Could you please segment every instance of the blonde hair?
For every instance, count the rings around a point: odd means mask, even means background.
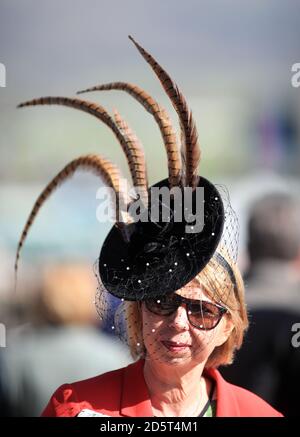
[[[245,332],[248,327],[248,319],[245,301],[244,290],[244,284],[238,267],[232,263],[228,263],[228,268],[220,264],[216,258],[212,258],[206,266],[190,283],[199,285],[210,298],[227,308],[228,312],[225,317],[230,317],[233,323],[233,328],[227,340],[222,345],[215,348],[207,360],[205,368],[216,368],[222,365],[230,365],[233,361],[235,351],[241,347]],[[140,304],[137,302],[125,302],[125,308],[126,314],[128,342],[132,357],[136,359],[144,357],[146,352],[142,335],[142,317]],[[234,284],[232,280],[232,274],[234,277]],[[232,273],[228,272],[231,267]]]

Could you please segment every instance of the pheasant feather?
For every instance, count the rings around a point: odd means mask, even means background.
[[[73,160],[60,171],[44,189],[37,199],[33,207],[25,225],[18,244],[15,262],[15,275],[17,275],[18,263],[22,247],[29,231],[41,207],[54,191],[66,180],[73,176],[73,175],[78,169],[82,169],[92,171],[97,175],[101,177],[105,184],[109,187],[113,189],[116,195],[116,224],[120,229],[125,240],[127,241],[128,237],[124,223],[128,223],[132,221],[125,211],[124,219],[125,218],[124,222],[118,221],[120,213],[120,206],[123,208],[127,206],[127,201],[126,194],[121,191],[120,186],[120,173],[117,167],[108,160],[98,155],[85,155]]]
[[[179,152],[175,133],[169,117],[165,109],[161,106],[145,91],[136,85],[124,82],[114,82],[97,86],[80,91],[76,94],[95,91],[114,90],[120,90],[128,93],[144,106],[145,109],[152,115],[153,115],[159,127],[163,139],[167,154],[168,160],[169,181],[170,187],[176,186],[179,184],[180,180],[181,165]]]
[[[186,157],[186,164],[185,175],[186,179],[184,182],[185,185],[194,187],[197,185],[198,181],[197,171],[200,160],[200,148],[198,142],[198,136],[194,120],[191,112],[188,108],[186,101],[184,97],[176,85],[168,74],[146,50],[141,47],[130,35],[129,38],[134,44],[140,53],[153,70],[157,76],[170,99],[179,117],[181,129],[183,133],[185,153]]]
[[[126,142],[123,136],[111,117],[102,106],[92,102],[76,99],[61,97],[45,97],[36,99],[22,103],[17,107],[23,107],[39,105],[50,105],[54,104],[66,106],[86,112],[94,116],[106,124],[113,132],[117,138],[126,156],[130,170],[134,186],[142,187],[146,190],[148,189],[147,185],[147,181],[145,157],[143,149],[140,147],[138,148],[135,144]]]

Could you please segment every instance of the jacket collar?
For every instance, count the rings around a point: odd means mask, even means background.
[[[216,417],[240,417],[240,409],[234,392],[231,387],[233,386],[224,380],[219,371],[215,369],[205,369],[205,376],[210,377],[214,381],[216,388],[216,398],[217,400]]]
[[[150,399],[150,396],[145,381],[143,372],[144,364],[144,360],[140,360],[124,368],[123,383],[123,387],[121,399],[120,413],[124,416],[135,417],[152,417],[153,415]]]

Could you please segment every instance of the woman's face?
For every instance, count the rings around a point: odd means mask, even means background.
[[[216,304],[204,292],[199,285],[192,282],[185,287],[179,290],[166,301],[162,299],[151,305],[144,303],[142,305],[142,316],[143,338],[147,353],[147,358],[172,365],[181,365],[192,367],[200,363],[205,363],[215,347],[222,345],[227,339],[233,327],[233,325],[227,313],[222,315],[222,310],[218,307],[207,305],[206,302]],[[188,299],[188,301],[180,302],[180,297]],[[177,303],[178,307],[174,306],[174,299]],[[207,329],[216,324],[212,329]],[[167,302],[171,302],[170,306]],[[186,302],[192,305],[187,305]]]

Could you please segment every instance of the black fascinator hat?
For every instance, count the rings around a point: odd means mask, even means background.
[[[99,260],[99,271],[101,280],[106,290],[116,296],[125,300],[142,300],[159,297],[177,290],[185,285],[197,275],[205,266],[213,255],[221,238],[224,222],[224,210],[221,197],[215,186],[201,176],[197,186],[200,190],[201,196],[196,197],[196,189],[191,194],[191,206],[196,210],[197,218],[194,222],[185,219],[184,214],[187,210],[186,203],[186,190],[181,189],[178,194],[170,199],[170,205],[166,206],[159,198],[149,202],[149,208],[144,211],[143,219],[126,225],[128,240],[124,236],[116,227],[112,228],[103,245]],[[149,192],[157,193],[153,188],[167,188],[166,193],[170,190],[167,178],[150,188]],[[159,221],[153,218],[153,203],[158,206]],[[176,222],[176,213],[181,220]],[[162,221],[164,212],[166,220]],[[196,223],[201,218],[200,223]]]
[[[177,144],[176,135],[166,110],[145,91],[136,85],[124,82],[114,82],[90,88],[77,93],[111,90],[125,91],[138,101],[154,118],[160,130],[167,155],[168,167],[168,177],[148,188],[148,182],[145,155],[140,142],[131,129],[116,110],[113,119],[102,106],[96,103],[76,98],[56,97],[43,97],[20,104],[19,107],[58,104],[81,110],[94,116],[110,128],[120,143],[129,165],[133,187],[128,194],[124,188],[122,176],[118,168],[107,159],[99,155],[85,155],[73,160],[58,173],[42,192],[35,204],[24,228],[18,247],[15,266],[16,271],[21,249],[30,227],[43,203],[57,187],[79,169],[92,171],[98,175],[112,191],[115,197],[115,223],[105,240],[99,257],[98,268],[102,289],[121,299],[139,301],[162,296],[180,289],[193,279],[207,264],[214,255],[219,253],[218,248],[227,251],[224,233],[228,227],[228,217],[220,191],[210,182],[198,173],[200,158],[200,150],[195,122],[183,95],[165,70],[133,38],[129,37],[140,53],[156,74],[173,105],[178,115],[181,131],[181,146]]]

